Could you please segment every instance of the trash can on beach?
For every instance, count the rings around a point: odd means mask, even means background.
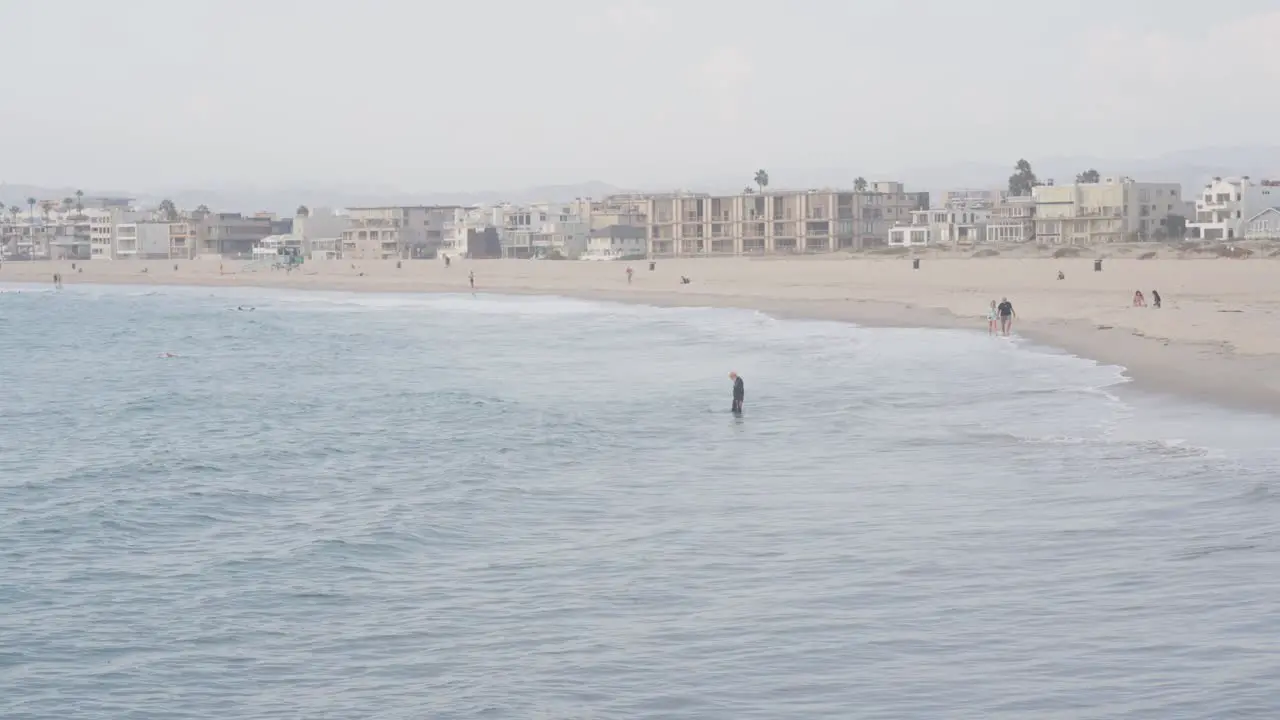
[[[649,264],[649,268],[650,272],[655,270],[656,262],[650,260]]]
[[[1102,271],[1102,259],[1096,259],[1094,262],[1094,272],[1098,272]]]
[[[917,270],[920,269],[920,259],[918,258],[914,258],[912,262],[913,268],[913,269]]]

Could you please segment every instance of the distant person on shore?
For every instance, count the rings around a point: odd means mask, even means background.
[[[1063,280],[1065,279],[1065,275],[1063,271],[1059,270],[1057,278],[1059,280]]]
[[[1146,305],[1145,299],[1143,295],[1140,290],[1135,291],[1133,298],[1133,307],[1145,307]]]
[[[450,258],[446,253],[443,257],[444,263],[446,268],[449,268],[451,265],[451,260]]]
[[[743,380],[737,373],[730,371],[729,376],[733,383],[733,389],[731,411],[736,414],[741,414],[743,410],[743,406],[745,395],[745,389]]]
[[[1152,289],[1151,294],[1154,308],[1158,309],[1161,308],[1162,300],[1160,295],[1157,290]]]
[[[469,283],[471,290],[475,290],[475,285],[474,270],[469,273]]]
[[[1008,337],[1011,327],[1012,319],[1017,316],[1012,305],[1005,296],[997,307],[1000,323],[1001,334]]]
[[[997,306],[997,301],[993,299],[990,301],[990,305],[987,314],[989,335],[994,335],[997,330],[997,319],[998,315]]]
[[[681,284],[686,284],[686,285],[691,283],[691,279],[686,276],[681,276]]]
[[[629,265],[626,269],[627,284],[631,284],[632,282],[633,270]]]

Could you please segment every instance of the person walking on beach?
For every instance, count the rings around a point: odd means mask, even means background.
[[[470,287],[474,292],[475,286],[474,270],[469,273],[469,281]]]
[[[987,314],[989,335],[995,335],[997,328],[997,303],[994,299],[990,301],[990,305]]]
[[[741,414],[743,410],[743,406],[745,395],[744,383],[741,377],[735,372],[730,371],[729,377],[733,382],[733,390],[731,411],[736,414]]]
[[[1001,334],[1008,337],[1011,327],[1011,323],[1016,314],[1011,304],[1005,296],[996,308],[999,316]]]
[[[630,284],[632,283],[633,270],[629,265],[626,269],[627,283]]]
[[[1162,300],[1160,295],[1157,290],[1152,289],[1151,294],[1154,308],[1158,309],[1161,308]]]

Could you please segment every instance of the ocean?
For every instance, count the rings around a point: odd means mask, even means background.
[[[308,293],[257,289],[75,286],[60,292],[8,285],[0,304],[0,718],[104,720],[210,718],[708,718],[990,718],[1276,718],[1280,704],[1280,421],[1130,391],[1119,369],[986,332],[866,328],[721,309],[666,309],[540,297]],[[729,414],[731,369],[747,384],[744,416]]]

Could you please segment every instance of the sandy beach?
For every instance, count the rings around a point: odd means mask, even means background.
[[[211,260],[99,261],[9,263],[0,268],[0,283],[51,283],[56,271],[67,284],[150,284],[248,286],[317,290],[388,292],[467,292],[469,274],[475,272],[477,292],[542,294],[646,304],[749,308],[779,316],[848,321],[865,325],[968,328],[985,333],[987,303],[1007,296],[1016,309],[1015,334],[1094,360],[1126,367],[1135,387],[1241,408],[1280,413],[1280,294],[1276,290],[1280,259],[1108,258],[1102,272],[1093,272],[1093,258],[1002,257],[979,258],[924,254],[918,271],[906,257],[831,256],[792,258],[659,259],[651,272],[647,263],[502,260],[455,260],[448,269],[438,261],[336,261],[310,261],[300,270],[244,270],[247,263]],[[1132,307],[1133,292],[1140,289],[1149,301],[1154,288],[1164,297],[1162,309]],[[634,269],[634,280],[628,284],[625,268]]]

